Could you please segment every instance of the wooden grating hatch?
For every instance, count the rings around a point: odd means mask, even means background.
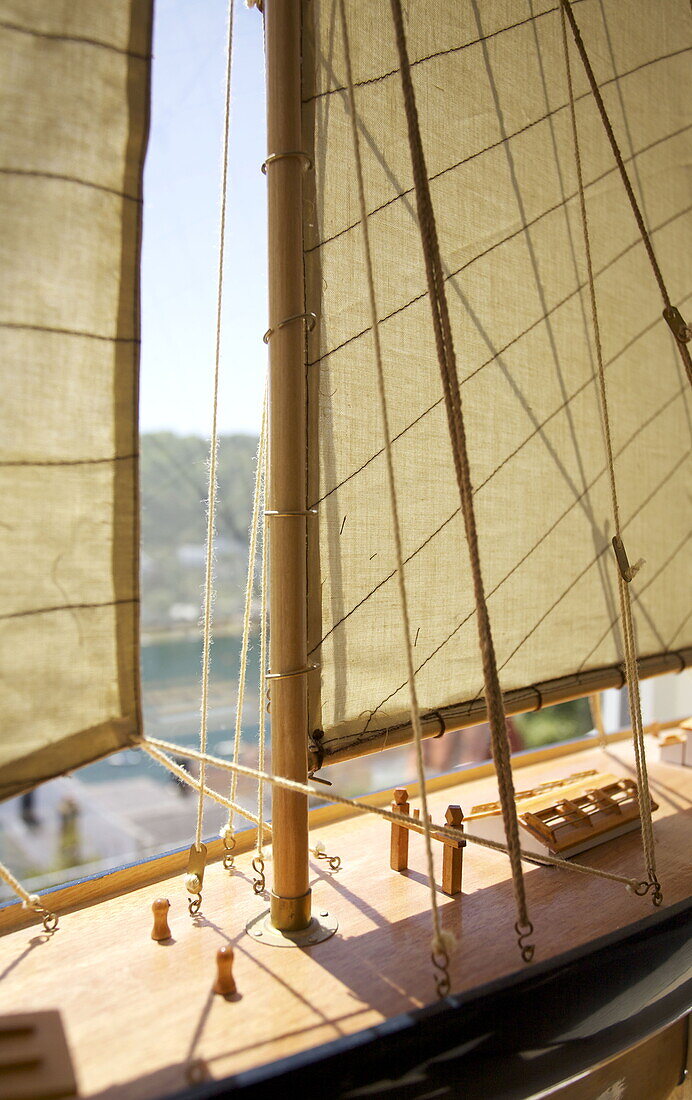
[[[637,827],[640,817],[636,782],[630,778],[622,778],[592,770],[571,775],[516,794],[517,813],[522,847],[537,853],[546,852],[558,856],[570,856],[621,835]],[[493,802],[474,806],[466,821],[470,832],[495,840],[502,840],[504,835],[500,803]],[[652,812],[659,808],[649,795]]]

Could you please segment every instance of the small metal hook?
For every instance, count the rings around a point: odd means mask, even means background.
[[[54,913],[42,907],[37,907],[34,911],[42,920],[43,927],[46,933],[50,935],[58,928],[58,916]]]
[[[451,987],[451,983],[449,973],[449,957],[447,951],[442,948],[436,951],[434,949],[431,953],[431,960],[437,972],[434,974],[438,998],[442,999],[449,994]]]
[[[253,890],[256,895],[260,895],[266,890],[265,863],[263,857],[259,855],[252,860],[252,867],[258,877],[253,882]]]
[[[333,871],[339,870],[341,863],[341,857],[337,856],[331,856],[327,853],[323,851],[316,851],[313,853],[318,860],[324,860],[328,861],[330,869]]]
[[[224,834],[223,840],[225,852],[223,859],[223,866],[225,870],[229,871],[233,869],[234,865],[234,856],[231,854],[236,846],[236,840],[235,835],[231,836],[230,839]]]
[[[515,925],[515,930],[522,959],[525,963],[530,963],[533,959],[536,945],[527,943],[528,938],[533,935],[534,930],[531,922],[527,921],[523,926],[519,921]]]
[[[662,887],[655,874],[649,872],[650,876],[649,880],[641,880],[636,887],[633,887],[633,891],[636,896],[643,897],[651,892],[652,896],[652,902],[655,907],[660,907],[663,901]]]

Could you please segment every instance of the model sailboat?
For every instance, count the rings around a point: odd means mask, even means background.
[[[610,4],[586,0],[569,4],[418,4],[403,17],[397,2],[267,2],[269,286],[268,500],[271,724],[272,829],[272,889],[268,918],[251,915],[251,936],[311,945],[334,932],[333,907],[312,911],[307,780],[328,764],[463,728],[490,715],[504,824],[494,847],[509,848],[519,913],[503,913],[531,958],[508,749],[498,712],[515,713],[621,685],[632,633],[621,616],[622,579],[632,589],[639,676],[682,670],[692,662],[691,620],[681,597],[690,568],[684,491],[690,440],[689,331],[681,317],[689,303],[689,108],[685,4]],[[14,213],[6,228],[7,280],[2,331],[12,369],[3,464],[7,557],[3,618],[4,738],[0,753],[0,791],[5,798],[125,746],[146,745],[139,704],[137,431],[138,289],[142,165],[146,141],[151,12],[149,3],[16,8],[6,0],[1,28],[11,74],[11,113],[31,120],[11,140],[0,180]],[[595,874],[659,894],[657,880],[634,846],[597,862]],[[630,797],[633,821],[650,821],[650,801],[636,740],[637,796]],[[463,448],[455,431],[455,384],[463,399]],[[151,1096],[182,1084],[174,1075],[137,1093]],[[434,830],[459,845],[458,817]],[[623,184],[632,179],[644,238]],[[441,313],[441,342],[430,322],[431,303]],[[634,577],[624,547],[647,566]],[[421,829],[430,842],[424,784]],[[204,861],[192,867],[200,888]],[[34,905],[52,913],[54,898]]]

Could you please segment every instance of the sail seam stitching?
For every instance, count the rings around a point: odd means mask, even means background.
[[[665,570],[685,546],[692,535],[692,527],[684,535],[681,540],[655,572],[647,580],[634,595],[635,601],[641,605],[641,597],[645,592]],[[589,652],[582,660],[577,668],[577,673],[583,671],[586,664],[606,638],[618,621],[619,615],[617,615],[610,622],[596,643]],[[666,643],[652,622],[651,617],[647,618],[664,650],[669,648],[670,642]]]
[[[356,735],[345,734],[329,739],[324,751],[324,765],[332,763],[331,757],[354,746],[369,745],[398,730],[407,729],[409,724],[405,722],[396,722],[392,724],[367,731],[367,735],[362,731]],[[423,713],[423,720],[428,722],[434,719],[439,727],[440,716],[445,722],[447,713],[464,710],[467,716],[471,715],[482,698],[482,692],[469,698],[446,704],[441,708]],[[676,669],[665,668],[665,672],[673,671],[677,673],[688,668],[690,658],[684,657],[687,652],[692,658],[692,648],[683,646],[680,650],[668,648],[661,654],[652,657],[674,657],[679,665]],[[574,676],[574,682],[578,683],[595,672],[604,672],[617,671],[621,680],[618,684],[609,684],[608,687],[622,688],[625,682],[622,664],[618,663],[582,671]],[[546,681],[538,684],[533,683],[517,689],[510,690],[506,694],[510,699],[514,696],[529,693],[533,696],[543,699],[547,685],[554,681]],[[515,713],[521,713],[528,710],[535,711],[542,707],[523,707]],[[475,721],[485,721],[485,716],[476,711]],[[581,694],[587,694],[594,689],[592,684],[587,684],[587,689]],[[547,704],[543,700],[543,706],[554,704]],[[558,681],[564,678],[558,677]]]
[[[593,333],[597,361],[602,425],[608,469],[615,534],[612,545],[617,555],[618,545],[626,559],[621,533],[620,513],[612,444],[609,404],[603,359],[598,308],[593,270],[589,226],[583,180],[583,174],[567,33],[568,20],[618,165],[648,255],[666,307],[670,308],[670,300],[645,226],[628,177],[602,100],[596,89],[592,70],[569,1],[562,0],[560,14],[566,77],[569,95],[574,157],[579,191],[584,251],[588,276]],[[643,849],[649,881],[653,890],[654,904],[661,904],[661,889],[657,879],[651,806],[645,750],[637,664],[637,650],[629,585],[643,560],[625,572],[618,558],[617,576],[627,684],[637,775],[637,792]]]
[[[669,639],[667,644],[669,648],[676,637],[680,632],[687,622],[692,615],[692,610],[689,610],[685,615],[674,632]]]
[[[407,591],[403,566],[403,551],[397,489],[394,471],[387,396],[379,332],[373,262],[370,246],[364,178],[356,116],[355,98],[352,77],[349,39],[344,0],[338,0],[348,85],[349,117],[358,190],[364,260],[366,272],[381,423],[386,459],[391,521],[396,557],[402,636],[408,676],[410,715],[414,735],[417,771],[421,798],[422,825],[424,837],[433,932],[432,945],[432,961],[437,972],[435,978],[438,996],[443,997],[451,990],[448,970],[450,946],[443,937],[434,879],[434,867],[422,745],[422,730],[416,686]]]
[[[526,941],[533,931],[528,914],[520,855],[519,831],[504,706],[483,580],[466,437],[456,360],[434,209],[430,193],[415,94],[410,69],[401,0],[390,0],[400,64],[402,87],[416,196],[420,238],[423,252],[437,355],[444,394],[457,483],[461,502],[477,615],[478,638],[481,655],[491,738],[491,747],[498,785],[518,920],[515,925],[520,952],[525,962],[531,961],[535,947]]]
[[[601,549],[574,578],[558,598],[541,616],[498,668],[501,672],[546,619],[570,593],[576,585],[610,548],[609,541]],[[488,598],[494,595],[556,528],[579,501],[607,471],[607,466],[603,466],[597,477],[555,522],[541,538],[488,594]],[[470,621],[475,613],[475,609],[466,615],[450,634],[425,660],[416,670],[419,671],[440,652],[440,651],[465,624]],[[370,722],[379,709],[406,685],[402,684],[372,710],[362,732],[367,733]],[[657,493],[669,481],[689,455],[685,454],[657,487]],[[624,530],[656,493],[653,493],[650,497],[623,525]],[[481,698],[482,690],[471,699],[472,705]]]
[[[139,596],[108,601],[96,602],[84,602],[33,609],[17,612],[0,614],[0,621],[4,621],[41,614],[49,614],[59,612],[97,609],[129,604],[140,604]]]
[[[492,358],[479,366],[471,375],[467,375],[462,381],[467,381],[528,332],[539,324],[588,285],[585,280],[577,285],[573,291],[543,314]],[[345,347],[366,335],[370,330],[370,326],[349,337],[308,364],[314,366],[340,351]],[[636,239],[615,255],[594,273],[597,278],[613,266],[632,250],[643,243],[639,234]],[[395,309],[390,313],[379,318],[379,324],[386,322],[426,298],[428,291],[424,290],[413,298]],[[468,261],[459,268],[444,275],[445,282],[450,281],[484,257],[496,247],[507,242],[503,240]],[[672,213],[651,231],[651,235],[669,227],[672,223],[688,214],[692,209],[692,203]],[[520,228],[514,236],[531,227],[530,223]]]
[[[141,196],[135,195],[82,178],[63,174],[34,169],[25,169],[5,167],[0,167],[0,175],[13,176],[28,178],[44,179],[48,181],[65,182],[91,189],[133,202],[139,205],[144,204]]]
[[[502,139],[429,176],[429,182],[433,183],[450,173],[465,166],[486,153],[494,151],[543,122],[547,121],[563,110],[568,109],[569,104],[565,103]],[[688,124],[642,147],[625,158],[625,163],[630,163],[659,146],[685,133],[692,127]],[[360,223],[353,223],[304,250],[306,254],[311,254],[341,238],[358,227]],[[371,210],[368,215],[369,218],[383,211],[413,193],[413,188],[408,188]],[[578,196],[578,192],[574,192],[558,203],[546,209],[539,217],[545,216],[564,206]],[[590,180],[586,186],[590,187],[617,172],[617,166],[613,166]],[[583,93],[577,99],[586,99],[590,93]],[[677,52],[689,52],[692,47]],[[500,244],[512,238],[505,238]]]
[[[315,501],[310,507],[316,508],[365,469],[383,453],[380,448],[360,466]],[[623,345],[621,349],[606,362],[606,367],[612,366],[617,359],[627,351],[640,339],[646,335],[662,321],[659,313],[654,320]],[[392,437],[392,442],[396,442],[439,406],[444,398],[441,397],[422,412],[412,421]],[[537,431],[550,420],[552,416],[566,408],[570,401],[595,381],[591,377],[548,417],[538,427]],[[493,359],[489,360],[461,381],[461,387],[472,379],[482,368],[495,362],[512,345],[506,345]],[[502,466],[498,466],[475,491],[479,491]],[[679,307],[692,296],[692,291],[676,302]],[[535,431],[518,446],[513,455],[535,435]],[[513,342],[522,338],[531,330],[525,330]],[[675,397],[682,391],[676,391]]]
[[[567,508],[533,546],[528,550],[524,556],[503,579],[502,584],[535,551],[555,528],[573,509],[607,471],[605,464],[599,472],[577,497],[571,501]],[[627,447],[660,415],[681,396],[687,392],[684,384],[645,422],[640,425],[618,451],[616,457],[620,457]],[[328,637],[386,583],[394,576],[395,570],[393,570],[341,619],[335,623],[310,652],[311,657]],[[403,561],[405,566],[433,540],[460,512],[460,508],[456,508],[425,540]],[[492,478],[489,478],[474,492],[478,492]],[[677,467],[666,476],[671,477]],[[598,555],[591,561],[591,565],[598,559]]]
[[[139,452],[133,452],[128,454],[97,458],[42,460],[0,460],[0,468],[41,468],[45,467],[52,468],[94,465],[104,465],[122,461],[130,461],[139,457]]]
[[[572,588],[581,580],[586,573],[612,546],[609,541],[580,573],[575,577],[570,585],[554,604],[549,607],[506,659],[500,667],[504,668],[526,642],[569,593]],[[637,508],[622,526],[622,530],[626,529],[629,525],[657,495],[666,484],[677,472],[681,468],[692,452],[688,449],[648,496]],[[603,472],[608,471],[606,466]]]
[[[572,7],[573,0],[562,0],[560,9],[565,41],[566,37],[565,18],[567,19],[605,131],[613,153],[619,173],[646,251],[654,277],[658,285],[664,304],[664,317],[671,306],[671,299],[660,267],[638,202],[626,169],[625,164],[592,68]],[[576,134],[576,119],[573,91],[568,57],[566,53],[571,112],[580,187],[581,205],[584,213],[583,183],[578,141]],[[676,337],[676,344],[690,382],[692,386],[692,358],[684,340]],[[588,230],[583,212],[585,238],[588,238]],[[594,308],[594,324],[597,331],[597,322]]]
[[[559,7],[554,7],[513,24],[502,27],[495,31],[483,36],[444,50],[437,51],[415,60],[410,63],[411,68],[448,55],[462,51],[534,22],[541,18],[557,11]],[[353,83],[353,89],[376,84],[399,74],[401,68],[395,68],[377,76]],[[341,85],[334,88],[326,89],[303,99],[301,104],[305,105],[331,95],[348,91],[348,85]],[[583,0],[576,0],[577,4]]]
[[[140,337],[130,337],[114,336],[79,330],[69,329],[33,323],[8,321],[0,319],[0,328],[5,328],[9,330],[21,330],[92,339],[109,343],[141,344]]]
[[[151,61],[152,57],[151,53],[142,54],[101,40],[88,38],[84,36],[68,35],[39,30],[2,20],[0,24],[0,28],[9,31],[52,41],[58,41],[72,44],[83,45],[104,49],[119,55],[142,61]]]

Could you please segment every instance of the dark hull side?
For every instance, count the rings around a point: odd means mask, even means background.
[[[380,1097],[401,1100],[462,1097],[467,1100],[515,1100],[543,1096],[564,1083],[578,1079],[667,1028],[689,1011],[692,998],[692,897],[589,944],[485,986],[417,1011],[405,1013],[380,1025],[252,1071],[205,1084],[181,1094],[189,1100],[214,1100],[228,1096],[248,1098],[298,1096],[340,1098]]]

